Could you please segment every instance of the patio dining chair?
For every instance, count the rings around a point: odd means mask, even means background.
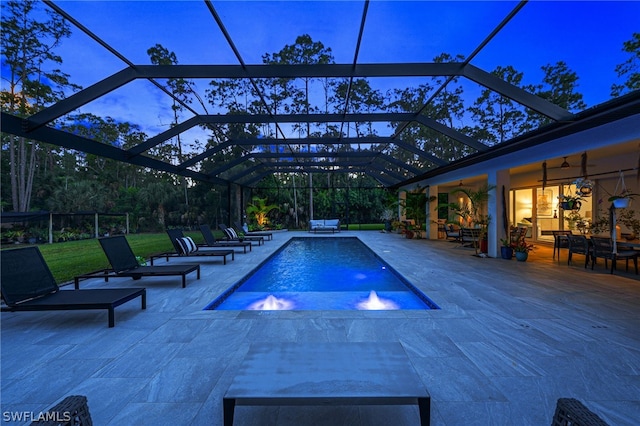
[[[585,256],[585,263],[584,267],[586,268],[588,264],[591,259],[592,253],[591,247],[588,240],[586,236],[582,235],[574,235],[570,234],[566,236],[568,240],[568,257],[567,264],[571,265],[573,258],[573,254],[579,254]],[[592,261],[595,262],[595,259]]]
[[[626,260],[626,270],[628,272],[629,260],[633,260],[635,268],[635,274],[638,275],[638,257],[640,256],[640,252],[633,250],[617,250],[617,254],[613,252],[613,244],[611,238],[599,237],[590,237],[593,244],[593,251],[594,263],[597,258],[603,258],[605,261],[605,268],[608,268],[607,264],[610,259],[611,261],[611,266],[610,273],[612,274],[616,267],[617,260]]]
[[[553,259],[557,258],[556,257],[556,251],[558,256],[558,262],[560,259],[560,248],[569,248],[569,242],[568,235],[572,234],[572,230],[558,230],[556,231],[551,231],[554,238]]]
[[[128,301],[141,297],[142,309],[146,309],[146,288],[83,289],[79,290],[61,290],[55,280],[39,249],[33,246],[17,249],[0,251],[1,275],[1,293],[6,305],[0,310],[13,312],[22,311],[83,310],[104,309],[108,311],[108,327],[114,327],[115,323],[114,309]]]

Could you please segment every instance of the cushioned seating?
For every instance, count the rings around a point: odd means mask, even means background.
[[[340,232],[340,223],[339,219],[322,219],[318,220],[309,220],[309,232],[317,233],[319,231],[324,231],[326,232],[331,231],[332,233],[336,232]]]
[[[452,224],[447,224],[445,228],[446,238],[446,239],[450,239],[455,242],[460,242],[461,234],[460,226]]]

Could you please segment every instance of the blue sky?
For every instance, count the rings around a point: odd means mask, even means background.
[[[589,107],[608,100],[611,84],[618,81],[613,68],[630,56],[622,52],[622,43],[631,39],[633,32],[640,32],[640,2],[530,1],[471,63],[489,72],[497,67],[511,65],[524,73],[524,84],[541,83],[541,66],[563,61],[580,76],[578,89]],[[238,63],[203,1],[149,1],[56,1],[59,6],[134,63],[150,64],[146,49],[158,43],[175,52],[181,64],[234,64]],[[361,63],[388,62],[430,62],[441,53],[469,55],[491,31],[519,3],[510,1],[472,2],[450,1],[380,1],[370,2],[359,59]],[[362,1],[287,1],[271,2],[249,1],[213,1],[214,5],[246,63],[259,65],[263,54],[277,52],[286,44],[293,44],[297,35],[306,34],[332,48],[336,63],[351,63],[364,5]],[[136,123],[148,123],[145,131],[151,136],[167,128],[171,118],[167,107],[171,101],[149,82],[138,81],[82,108],[82,112],[93,112]],[[62,70],[70,75],[72,81],[86,87],[124,68],[124,64],[74,27],[73,34],[57,51],[64,59]],[[406,79],[401,81],[375,81],[373,86],[382,90],[390,87],[416,85],[426,79]],[[207,81],[197,81],[200,91],[207,87]]]

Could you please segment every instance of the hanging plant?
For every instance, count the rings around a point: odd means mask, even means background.
[[[576,187],[576,195],[583,197],[588,197],[592,195],[594,185],[594,182],[589,179],[583,178],[577,178],[573,183]]]
[[[619,179],[615,189],[615,195],[609,197],[608,201],[613,203],[614,208],[627,208],[634,196],[640,195],[635,193],[631,193],[626,187],[624,179],[624,172],[620,171]]]
[[[571,210],[580,211],[582,198],[578,196],[561,195],[558,196],[559,202],[559,206],[564,210]]]

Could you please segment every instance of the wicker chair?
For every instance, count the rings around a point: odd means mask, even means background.
[[[571,398],[559,398],[557,402],[555,413],[553,419],[552,426],[609,426],[598,415],[592,412],[578,400]]]
[[[42,420],[35,421],[30,424],[33,426],[92,426],[93,424],[89,411],[86,396],[70,395],[53,407],[47,410],[47,418]]]

